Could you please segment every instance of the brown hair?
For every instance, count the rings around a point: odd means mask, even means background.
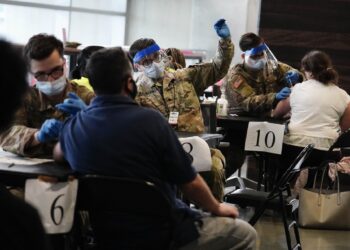
[[[63,43],[54,36],[43,33],[39,34],[38,34],[31,37],[28,42],[24,48],[24,54],[29,64],[31,59],[37,60],[41,60],[46,58],[49,57],[54,50],[57,50],[60,56],[63,58]]]
[[[332,62],[329,56],[325,52],[316,50],[314,50],[309,52],[302,58],[301,64],[302,70],[307,71],[312,73],[314,79],[315,79],[324,84],[332,83],[334,84],[338,84],[338,79],[339,77],[337,72],[333,67]]]
[[[175,70],[179,69],[184,68],[186,67],[186,63],[184,55],[179,49],[175,48],[169,48],[165,50],[165,52],[167,55],[172,57],[172,61],[174,65],[173,65]]]
[[[247,50],[249,50],[256,47],[261,44],[264,40],[259,36],[255,34],[250,32],[250,33],[243,34],[240,39],[239,44],[240,48],[243,52]]]

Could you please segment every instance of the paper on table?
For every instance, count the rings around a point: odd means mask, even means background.
[[[0,147],[0,161],[1,163],[5,163],[17,165],[35,165],[43,163],[52,162],[53,162],[53,159],[46,159],[36,158],[22,157],[9,152],[3,151]]]

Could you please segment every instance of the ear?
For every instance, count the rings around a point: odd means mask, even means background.
[[[132,93],[134,90],[134,86],[132,77],[128,77],[125,87],[125,89],[127,92],[128,93]]]
[[[242,53],[241,56],[242,59],[246,58],[245,57],[245,53]]]

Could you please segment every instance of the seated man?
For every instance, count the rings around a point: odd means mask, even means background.
[[[143,72],[137,79],[138,93],[136,100],[141,106],[148,107],[155,109],[162,113],[173,127],[178,131],[199,133],[204,132],[204,125],[198,96],[202,95],[205,89],[225,76],[232,60],[234,49],[231,41],[229,29],[225,22],[222,18],[214,26],[217,33],[220,38],[219,43],[218,50],[215,57],[211,62],[193,65],[187,68],[169,71],[165,70],[172,63],[167,55],[160,48],[153,39],[137,39],[130,47],[130,55],[133,59],[135,68]],[[218,200],[222,200],[224,182],[225,178],[223,164],[217,158],[212,161],[221,164],[217,166],[213,164],[212,171],[215,182],[211,190],[215,190],[214,195]],[[223,155],[217,150],[212,150],[212,155]]]
[[[84,87],[68,81],[65,74],[66,72],[65,60],[63,56],[63,43],[53,36],[44,34],[39,34],[30,38],[24,49],[24,53],[28,62],[30,70],[33,75],[36,82],[34,86],[30,88],[28,93],[25,98],[24,103],[19,111],[16,115],[15,120],[11,127],[0,135],[0,147],[7,151],[25,156],[52,156],[53,143],[57,139],[62,120],[66,117],[80,110],[82,105],[86,105],[81,100],[76,99],[76,95],[80,96],[88,104],[95,94]],[[71,97],[64,104],[60,104],[66,97]],[[56,118],[56,121],[50,118]],[[75,92],[70,94],[68,95],[69,92]]]
[[[214,198],[204,181],[194,170],[174,131],[160,113],[154,110],[141,107],[132,99],[136,93],[136,86],[132,76],[132,67],[125,52],[120,47],[115,49],[101,50],[93,54],[87,66],[87,73],[91,84],[97,96],[89,107],[66,122],[63,126],[59,144],[55,147],[54,154],[56,160],[66,159],[74,170],[80,173],[98,174],[121,177],[128,177],[152,181],[157,180],[164,188],[176,211],[192,222],[183,227],[187,235],[199,236],[182,241],[179,245],[187,244],[180,249],[201,249],[215,245],[215,249],[253,249],[255,245],[256,232],[249,224],[236,218],[238,213],[235,207],[219,202]],[[217,216],[207,216],[197,211],[193,210],[181,201],[177,199],[175,186],[179,187],[185,196],[200,207]],[[202,221],[202,225],[195,226],[197,220]],[[156,231],[153,236],[157,237]]]
[[[244,62],[231,67],[223,81],[222,89],[225,93],[228,103],[228,113],[240,115],[264,117],[270,117],[272,109],[276,106],[279,101],[288,97],[291,91],[290,87],[294,84],[302,81],[302,76],[294,69],[288,65],[278,62],[267,46],[262,38],[253,33],[247,33],[241,36],[239,43],[240,48],[243,52],[241,56]],[[230,148],[227,157],[228,166],[226,170],[229,176],[242,166],[244,159],[244,152],[245,134],[240,131],[235,131],[234,138],[226,138],[230,143]]]
[[[44,229],[41,223],[38,212],[31,206],[20,199],[14,196],[0,183],[0,235],[1,249],[9,250],[10,249],[26,249],[49,250],[49,245],[44,233]],[[21,105],[25,94],[28,89],[28,84],[26,79],[27,75],[27,70],[24,62],[21,57],[10,44],[4,41],[0,41],[0,57],[5,62],[0,69],[1,78],[0,85],[0,132],[4,131],[10,124],[15,112]]]

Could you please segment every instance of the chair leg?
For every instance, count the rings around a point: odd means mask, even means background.
[[[280,201],[282,205],[281,208],[282,210],[282,214],[283,222],[285,233],[288,249],[289,250],[294,250],[298,249],[300,250],[302,249],[301,245],[299,232],[298,227],[298,225],[296,221],[295,213],[293,210],[292,215],[292,219],[291,223],[288,223],[288,217],[287,213],[286,206],[283,199],[282,192],[279,195]],[[293,227],[293,231],[295,235],[296,243],[293,247],[292,245],[290,231],[291,227]]]
[[[302,249],[301,244],[299,230],[299,226],[296,221],[296,217],[295,212],[296,214],[295,210],[293,213],[292,211],[292,216],[293,222],[295,222],[293,226],[294,230],[294,232],[296,240],[297,245],[299,250],[301,250]],[[295,247],[294,248],[295,250]]]
[[[262,206],[258,208],[255,208],[255,210],[254,214],[250,220],[249,219],[249,224],[251,224],[253,226],[257,223],[258,219],[262,216],[265,210],[265,205]]]
[[[280,195],[280,201],[282,205],[281,207],[282,211],[283,226],[284,226],[285,233],[288,249],[288,250],[292,250],[291,243],[291,239],[290,235],[288,222],[286,208],[283,199],[282,195]]]

